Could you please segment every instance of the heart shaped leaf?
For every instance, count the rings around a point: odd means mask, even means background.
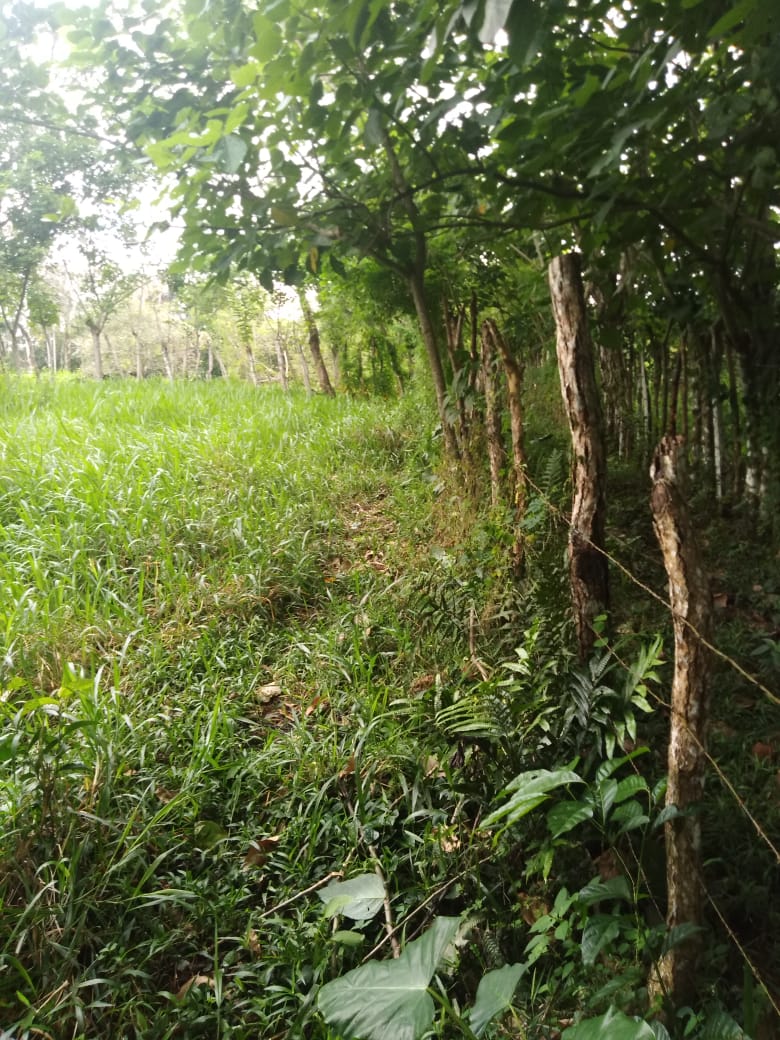
[[[489,972],[483,976],[479,983],[474,1005],[470,1012],[469,1023],[472,1031],[479,1037],[494,1017],[511,1006],[517,983],[528,965],[516,963]]]
[[[318,995],[318,1006],[326,1021],[347,1039],[362,1040],[415,1040],[430,1027],[434,1016],[434,1003],[427,990],[440,959],[455,936],[459,925],[459,918],[439,917],[421,938],[408,944],[398,959],[378,962],[370,962],[323,986]]]

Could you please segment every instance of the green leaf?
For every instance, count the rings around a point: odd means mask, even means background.
[[[656,1019],[649,1023],[654,1034],[655,1040],[673,1040],[665,1026],[661,1022]]]
[[[643,754],[648,753],[649,749],[643,746],[618,759],[609,760],[601,763],[597,769],[596,774],[596,782],[604,780],[615,772],[623,765],[637,757]]]
[[[527,966],[517,962],[489,972],[483,976],[479,983],[474,1005],[470,1012],[469,1023],[473,1032],[479,1036],[494,1017],[511,1006],[517,985]]]
[[[297,215],[294,210],[271,205],[270,210],[271,219],[277,224],[283,226],[294,226],[297,222]]]
[[[492,43],[499,31],[504,28],[512,6],[513,0],[486,0],[484,17],[479,32],[479,38],[484,43]]]
[[[277,54],[282,42],[280,29],[271,19],[260,13],[254,13],[253,18],[253,28],[255,39],[250,51],[252,56],[262,63],[268,62]]]
[[[631,800],[617,807],[612,814],[610,822],[612,826],[618,825],[618,834],[623,834],[629,831],[645,825],[650,822],[649,818],[638,801]]]
[[[331,939],[335,942],[345,946],[355,947],[360,945],[365,941],[365,937],[363,933],[350,930],[338,930],[332,934]]]
[[[621,875],[603,882],[600,878],[595,878],[580,890],[577,895],[580,901],[589,906],[595,903],[609,899],[631,900],[631,892],[626,878]]]
[[[515,0],[505,25],[509,40],[508,53],[512,61],[521,69],[526,67],[540,48],[542,41],[542,31],[543,13],[540,5],[530,0]]]
[[[601,782],[598,786],[598,792],[603,818],[606,819],[614,803],[618,788],[618,783],[614,778],[610,778]]]
[[[583,85],[573,92],[572,96],[572,100],[576,108],[583,108],[594,94],[600,90],[601,84],[600,78],[589,72],[587,74]]]
[[[509,801],[489,815],[484,821],[484,826],[490,827],[506,817],[506,825],[513,823],[527,814],[544,801],[553,789],[571,783],[583,783],[582,779],[571,770],[562,769],[553,771],[545,770],[535,770],[520,774],[506,787],[505,792],[514,792]]]
[[[240,137],[236,135],[232,135],[225,137],[220,143],[221,161],[222,168],[228,173],[235,173],[241,165],[246,155],[248,148],[247,143]]]
[[[717,39],[727,33],[738,24],[742,21],[752,12],[756,5],[756,0],[742,0],[742,2],[736,4],[722,16],[708,32],[708,37],[710,40]]]
[[[359,1038],[363,1040],[415,1040],[431,1025],[434,1015],[434,1003],[427,990],[440,959],[455,936],[459,925],[459,918],[437,917],[428,931],[419,939],[407,945],[398,959],[380,962],[369,962],[326,984],[318,991],[317,1004],[327,1023],[347,1038]]]
[[[657,828],[669,821],[676,819],[684,814],[676,804],[671,804],[664,807],[659,813],[653,822],[653,829]]]
[[[733,1018],[723,1011],[717,1011],[707,1017],[700,1034],[701,1040],[748,1040],[747,1035]]]
[[[11,760],[14,756],[16,752],[15,734],[9,733],[0,738],[0,762],[5,762]]]
[[[383,137],[383,126],[381,113],[376,109],[371,109],[368,114],[364,134],[366,142],[370,147],[377,147],[382,143]]]
[[[687,941],[701,934],[703,930],[701,927],[689,922],[672,927],[666,934],[661,952],[661,957],[674,948]]]
[[[385,893],[383,884],[375,873],[367,873],[343,882],[333,882],[318,890],[317,895],[325,905],[325,913],[329,918],[340,914],[355,920],[368,920],[374,917],[383,904]]]
[[[593,817],[593,806],[586,802],[566,802],[552,807],[547,815],[547,823],[553,838],[557,837],[571,830],[580,823]]]
[[[241,102],[230,111],[225,120],[224,131],[227,134],[232,134],[237,128],[243,124],[246,119],[249,112],[249,106],[247,102]]]
[[[620,927],[618,919],[611,915],[598,914],[589,918],[584,928],[581,941],[581,949],[583,964],[587,966],[593,965],[600,952],[619,935]]]
[[[257,79],[261,71],[261,66],[256,62],[253,61],[241,66],[234,66],[230,68],[230,79],[238,87],[243,88],[253,84]]]
[[[612,1006],[605,1014],[599,1017],[580,1022],[566,1029],[562,1035],[562,1040],[655,1040],[655,1034],[648,1024],[638,1019],[630,1018]]]

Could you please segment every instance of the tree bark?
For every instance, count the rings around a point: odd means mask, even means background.
[[[414,304],[433,379],[438,410],[447,451],[451,459],[456,460],[461,456],[454,429],[447,412],[447,393],[445,376],[438,345],[426,297],[423,272],[418,270],[408,276],[408,283]]]
[[[342,353],[345,357],[346,351],[345,347],[340,348],[337,343],[332,343],[330,349],[332,361],[332,369],[334,377],[334,386],[341,387],[342,383]]]
[[[708,580],[702,565],[682,486],[682,437],[665,436],[656,449],[651,468],[652,487],[651,504],[654,527],[667,570],[674,630],[675,652],[666,806],[675,806],[679,814],[665,824],[667,866],[668,928],[703,925],[703,896],[700,855],[700,821],[696,810],[702,799],[706,764],[705,754],[709,709],[709,656],[702,639],[709,640],[711,629],[711,594]],[[663,995],[675,1006],[690,1003],[695,995],[698,957],[702,946],[700,935],[694,935],[673,946],[660,960],[648,985],[653,996]]]
[[[114,374],[121,377],[123,374],[121,362],[117,351],[107,332],[103,332],[103,336],[109,350],[109,354],[112,360],[114,368]]]
[[[637,387],[642,423],[642,456],[645,460],[649,449],[652,427],[652,405],[648,381],[644,349],[640,346],[637,359],[637,372],[638,376]]]
[[[319,329],[310,305],[302,288],[298,294],[309,338],[309,346],[320,386],[321,391],[328,396],[334,396],[335,392],[331,383],[321,352]]]
[[[738,381],[733,349],[730,337],[726,334],[724,341],[728,375],[728,396],[732,435],[732,493],[735,499],[739,497],[742,489],[742,432],[740,412]]]
[[[608,608],[609,592],[607,559],[604,555],[606,503],[606,455],[602,414],[595,372],[593,350],[588,328],[579,254],[565,254],[554,259],[549,266],[549,283],[556,328],[557,355],[563,400],[570,426],[573,452],[573,500],[568,549],[571,592],[580,660],[584,662],[592,649],[596,637],[595,619]]]
[[[465,445],[469,435],[469,427],[464,390],[458,377],[462,368],[463,330],[465,317],[465,308],[459,307],[456,313],[452,312],[449,302],[445,300],[443,318],[446,346],[450,364],[451,376],[451,385],[460,387],[456,399],[460,429],[460,436],[461,444]],[[488,447],[490,434],[488,429]],[[487,386],[485,392],[487,397]],[[483,366],[483,375],[485,370]]]
[[[140,334],[137,329],[132,329],[131,333],[135,343],[135,358],[136,377],[139,383],[144,379],[144,367],[143,346]]]
[[[288,361],[284,344],[282,339],[281,322],[278,318],[275,339],[275,343],[279,381],[283,391],[286,393],[289,389],[288,370]]]
[[[95,378],[99,380],[103,380],[103,372],[102,355],[100,337],[100,329],[96,326],[90,325],[89,328],[92,338],[93,354],[93,361],[95,373]]]
[[[251,342],[248,338],[245,344],[245,350],[250,381],[255,388],[258,384],[258,380],[254,348],[256,341],[256,333],[253,327],[251,335]]]
[[[306,396],[310,397],[312,393],[312,389],[308,362],[303,347],[302,341],[296,332],[295,339],[295,344],[298,351],[301,364],[302,375]]]
[[[512,458],[512,496],[515,513],[515,530],[512,551],[512,564],[515,574],[519,576],[522,572],[524,561],[524,537],[521,525],[526,511],[527,490],[526,475],[526,462],[522,402],[523,368],[513,355],[505,339],[492,319],[488,319],[485,324],[501,356],[506,376],[508,406],[510,418]]]

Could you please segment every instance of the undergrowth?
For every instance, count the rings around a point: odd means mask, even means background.
[[[567,469],[564,453],[538,439],[532,460],[537,487],[526,518],[527,574],[523,584],[512,580],[501,517],[468,516],[438,469],[430,415],[414,393],[399,404],[290,396],[229,383],[120,385],[16,380],[3,385],[0,484],[2,685],[0,751],[0,1025],[16,1038],[338,1038],[326,987],[362,965],[384,965],[395,940],[403,949],[460,919],[449,967],[438,975],[433,1035],[549,1037],[593,1014],[636,1032],[650,965],[665,941],[659,864],[664,764],[659,725],[647,699],[667,673],[659,642],[625,623],[618,647],[603,646],[586,668],[573,661],[562,563],[563,529],[545,503],[565,504]],[[370,877],[381,887],[369,913],[317,898],[324,885]],[[710,992],[711,1013],[666,1020],[671,1034],[692,1035],[723,1008]],[[726,957],[713,950],[713,973]]]

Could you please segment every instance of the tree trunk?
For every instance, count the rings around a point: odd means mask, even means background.
[[[144,379],[144,366],[143,347],[141,337],[137,329],[133,329],[132,334],[135,344],[135,358],[136,377],[139,383]]]
[[[174,373],[172,361],[167,340],[162,338],[161,343],[161,349],[164,368],[169,382],[174,383]],[[186,343],[185,345],[185,357],[186,355]]]
[[[338,387],[342,386],[342,365],[341,358],[342,354],[346,355],[345,348],[340,349],[338,343],[332,343],[330,349],[332,361],[332,369],[334,376],[334,385]]]
[[[515,513],[512,558],[513,570],[518,577],[522,574],[524,562],[524,538],[522,524],[526,510],[527,489],[526,476],[526,461],[524,438],[524,425],[522,405],[523,368],[513,355],[506,341],[493,320],[489,318],[483,327],[487,327],[501,355],[506,377],[508,406],[510,418],[512,457],[512,496]]]
[[[93,352],[93,359],[95,378],[99,380],[103,380],[103,372],[102,355],[100,337],[100,329],[96,326],[89,326],[92,340]]]
[[[3,309],[3,319],[10,335],[11,360],[13,371],[19,371],[19,336],[22,317],[25,310],[29,285],[32,275],[32,268],[30,267],[24,270],[16,308],[12,317],[7,316]]]
[[[289,391],[289,385],[287,367],[287,359],[282,338],[281,323],[277,318],[277,325],[275,341],[277,364],[279,381],[282,388],[285,393]]]
[[[642,458],[646,460],[649,449],[652,427],[652,405],[648,381],[644,349],[640,346],[638,353],[638,387],[640,410],[642,418]]]
[[[252,330],[252,343],[248,339],[245,344],[245,348],[247,359],[247,363],[250,380],[253,386],[258,386],[258,381],[255,357],[253,344],[256,342],[256,334],[254,328]]]
[[[455,432],[448,415],[446,398],[447,394],[445,377],[435,332],[427,302],[423,274],[418,270],[408,276],[408,283],[414,304],[433,379],[439,417],[441,422],[446,449],[451,459],[456,460],[460,458],[460,453]]]
[[[580,660],[587,659],[596,637],[594,620],[608,608],[608,566],[604,555],[606,502],[606,456],[602,416],[594,366],[593,350],[588,328],[579,254],[566,254],[553,259],[549,268],[549,282],[556,329],[557,356],[563,399],[571,431],[573,454],[573,499],[568,551],[573,608]]]
[[[482,361],[485,407],[485,428],[490,470],[491,496],[491,504],[494,509],[500,506],[504,498],[504,474],[506,469],[507,455],[503,439],[502,420],[496,369],[496,343],[493,329],[487,320],[482,327]]]
[[[661,396],[662,405],[658,419],[657,428],[662,432],[666,432],[669,428],[670,382],[669,372],[670,368],[670,342],[672,327],[670,322],[667,328],[667,333],[661,347],[660,364]]]
[[[725,348],[728,376],[728,391],[729,409],[732,433],[732,492],[735,498],[739,498],[742,490],[742,433],[738,381],[733,349],[730,337],[725,335]]]
[[[104,338],[108,347],[114,368],[114,373],[118,376],[122,376],[123,374],[121,362],[116,349],[113,343],[106,332],[104,334]]]
[[[334,396],[335,393],[328,374],[321,351],[319,329],[310,305],[302,288],[298,294],[309,337],[309,346],[320,386],[321,391],[328,396]]]
[[[462,351],[463,329],[465,317],[465,308],[459,308],[457,313],[453,313],[448,301],[445,301],[443,319],[445,338],[452,376],[451,385],[458,388],[456,401],[460,426],[460,434],[461,444],[465,445],[468,439],[469,432],[469,424],[466,410],[465,389],[458,377],[462,368]],[[487,430],[488,446],[490,451],[490,431]],[[485,394],[487,399],[487,387],[485,387]],[[483,376],[486,370],[482,367]]]
[[[28,373],[37,377],[39,375],[35,359],[34,345],[29,332],[25,326],[19,327],[25,343],[25,350],[27,357],[27,363]]]
[[[387,128],[383,126],[382,137],[385,151],[388,158],[394,185],[413,230],[414,249],[412,262],[403,272],[411,293],[430,366],[446,450],[451,460],[459,460],[460,454],[456,433],[448,416],[446,382],[436,335],[428,304],[425,283],[425,274],[427,267],[427,244],[424,227],[415,199],[415,193],[409,189]],[[392,264],[394,270],[402,274],[398,265]]]
[[[312,391],[310,375],[308,364],[300,337],[296,333],[295,340],[295,344],[297,348],[301,362],[302,374],[306,395],[307,397],[311,396]]]
[[[397,348],[392,340],[388,339],[386,342],[386,347],[391,369],[395,377],[397,384],[399,397],[403,397],[405,390],[405,378],[398,354]]]
[[[666,804],[679,812],[665,824],[667,864],[668,928],[703,925],[703,892],[700,873],[700,819],[696,810],[702,799],[706,764],[705,754],[709,708],[708,653],[702,639],[709,640],[711,627],[711,594],[708,580],[702,566],[682,487],[682,438],[666,435],[657,447],[651,469],[653,484],[651,500],[654,527],[667,570],[674,631],[675,653]],[[690,1003],[695,995],[698,956],[702,945],[699,934],[676,944],[659,962],[649,983],[652,996],[664,995],[675,1006]]]
[[[723,423],[723,412],[721,394],[721,371],[723,360],[723,340],[720,327],[714,322],[710,329],[709,350],[709,381],[708,385],[709,405],[712,433],[712,442],[711,446],[716,498],[718,502],[722,501],[724,493]]]
[[[44,332],[47,354],[47,362],[50,372],[54,375],[57,371],[57,352],[56,329],[52,328],[46,328]]]

